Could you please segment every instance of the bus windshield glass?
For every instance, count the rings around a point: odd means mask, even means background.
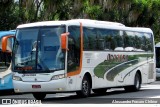
[[[13,69],[14,71],[33,72],[49,72],[59,70],[63,70],[64,68],[64,62],[65,54],[62,52],[60,44],[60,35],[65,32],[65,26],[56,26],[52,27],[42,27],[26,28],[22,28],[17,30],[16,38],[14,46],[13,55],[14,59],[13,57]]]

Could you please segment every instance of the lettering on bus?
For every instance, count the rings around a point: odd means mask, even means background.
[[[107,56],[107,60],[110,61],[123,62],[128,61],[128,55],[120,55],[112,54],[108,54]]]
[[[29,76],[36,76],[36,74],[23,74],[22,77]]]

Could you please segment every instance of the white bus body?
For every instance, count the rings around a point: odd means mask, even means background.
[[[16,40],[13,52],[13,61],[12,65],[13,77],[13,83],[15,92],[19,93],[24,92],[32,92],[36,99],[43,99],[47,93],[54,92],[52,93],[65,92],[77,92],[78,95],[85,97],[89,95],[91,89],[96,93],[106,92],[106,89],[113,87],[124,87],[128,91],[136,91],[140,89],[140,85],[144,83],[150,83],[155,81],[155,60],[154,39],[152,30],[148,28],[127,27],[120,23],[108,22],[84,19],[79,19],[75,20],[61,21],[56,21],[40,22],[20,25],[17,27]],[[67,37],[67,44],[68,50],[61,50],[61,34],[69,31],[69,35]],[[33,52],[33,45],[36,40],[36,48]],[[28,60],[24,61],[25,57]]]

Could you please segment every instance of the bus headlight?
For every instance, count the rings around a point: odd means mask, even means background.
[[[17,76],[13,76],[13,80],[19,81],[23,81],[22,80],[21,78]]]
[[[65,78],[65,75],[63,74],[58,74],[60,75],[55,75],[50,79],[52,80],[56,80],[60,79]]]

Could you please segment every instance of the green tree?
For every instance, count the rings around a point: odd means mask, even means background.
[[[31,22],[49,20],[66,20],[70,19],[83,18],[100,20],[118,22],[122,23],[127,26],[148,27],[152,29],[154,33],[155,37],[155,41],[158,42],[160,41],[160,0],[19,0],[19,2],[15,3],[14,0],[0,0],[0,15],[1,23],[0,21],[1,27],[0,25],[1,30],[13,29],[14,28],[19,24],[23,23],[27,23]]]
[[[13,3],[14,5],[14,0],[0,0],[0,28],[1,32],[3,30],[8,30],[15,29],[17,25],[17,23],[21,22],[20,21],[16,12],[15,4],[14,6]]]

